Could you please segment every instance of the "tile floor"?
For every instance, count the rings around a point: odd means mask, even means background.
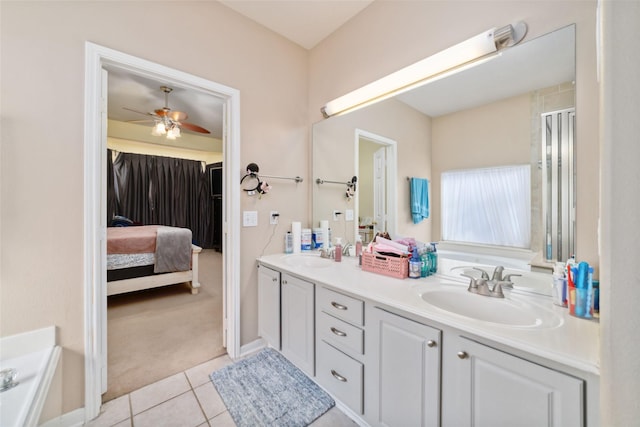
[[[160,426],[191,427],[203,427],[207,426],[218,427],[236,426],[226,407],[209,378],[210,373],[233,362],[225,355],[159,381],[107,402],[102,406],[100,416],[88,423],[89,427],[156,427]],[[338,409],[334,407],[313,423],[311,427],[354,427],[358,425]]]

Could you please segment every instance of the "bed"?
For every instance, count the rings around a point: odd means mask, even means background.
[[[198,279],[198,257],[202,249],[192,243],[192,237],[191,230],[184,228],[155,225],[145,225],[141,226],[117,227],[107,227],[107,296],[187,282],[188,281],[192,294],[197,294],[200,286]]]

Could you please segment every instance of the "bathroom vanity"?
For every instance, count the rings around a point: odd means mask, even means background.
[[[279,350],[333,396],[341,408],[361,424],[375,426],[527,426],[599,426],[598,322],[571,317],[565,308],[554,306],[550,297],[535,292],[536,279],[545,286],[541,273],[523,272],[522,287],[514,277],[515,288],[501,299],[467,293],[468,280],[460,277],[459,263],[442,259],[438,275],[420,279],[395,279],[360,270],[356,258],[345,258],[340,264],[313,254],[276,255],[259,258],[259,332],[267,344]]]

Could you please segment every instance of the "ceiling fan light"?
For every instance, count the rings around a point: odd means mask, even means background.
[[[180,137],[180,131],[178,127],[176,126],[174,126],[167,131],[166,138],[170,140],[174,140],[178,137]]]
[[[167,133],[164,123],[160,122],[157,122],[154,126],[152,131],[151,134],[155,136],[159,136],[163,135]]]

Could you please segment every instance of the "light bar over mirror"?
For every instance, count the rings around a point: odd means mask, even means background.
[[[396,95],[425,84],[431,81],[476,65],[494,57],[494,54],[507,47],[514,46],[523,39],[527,31],[527,26],[523,21],[518,23],[498,28],[493,28],[397,71],[329,102],[320,109],[325,118],[344,113]]]

